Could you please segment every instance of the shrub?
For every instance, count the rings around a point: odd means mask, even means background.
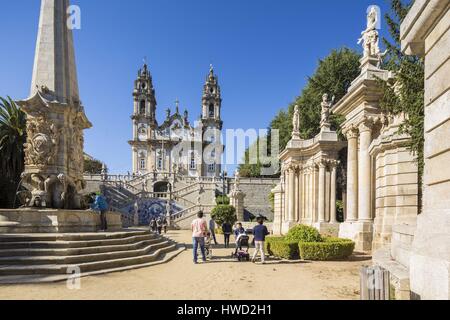
[[[352,255],[356,244],[352,241],[347,239],[343,239],[328,237],[330,238],[324,238],[322,242],[300,242],[299,247],[300,255],[303,260],[310,260],[321,261],[336,260],[345,259]]]
[[[233,225],[237,220],[236,211],[236,210],[233,206],[227,205],[218,205],[212,210],[211,217],[220,227],[223,223],[227,222]]]
[[[287,240],[283,237],[267,237],[266,240],[266,249],[269,254],[276,257],[285,259],[294,260],[300,257],[299,253],[299,249],[298,242],[292,242]]]
[[[224,195],[216,197],[216,204],[219,205],[229,205],[230,203],[230,198],[227,196]]]
[[[318,230],[312,227],[304,225],[300,225],[293,227],[288,233],[285,239],[291,242],[322,242],[323,240]]]

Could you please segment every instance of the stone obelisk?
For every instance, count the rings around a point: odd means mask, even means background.
[[[23,175],[23,181],[30,191],[27,197],[22,197],[26,206],[42,208],[69,209],[78,209],[82,207],[81,199],[79,193],[85,186],[83,179],[83,147],[84,143],[83,130],[92,127],[84,112],[79,96],[72,30],[68,26],[68,12],[69,0],[42,0],[30,98],[18,102],[22,109],[27,115],[27,142],[25,146],[25,171]]]

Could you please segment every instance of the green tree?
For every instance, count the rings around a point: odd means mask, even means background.
[[[379,80],[383,90],[383,95],[379,105],[385,112],[393,114],[403,114],[407,115],[405,121],[400,128],[400,133],[405,133],[411,136],[409,147],[411,151],[417,158],[419,173],[419,190],[421,190],[424,165],[424,63],[421,57],[404,55],[401,50],[400,30],[400,26],[407,14],[411,4],[407,4],[400,0],[390,0],[391,11],[385,17],[393,43],[384,37],[383,42],[387,49],[387,54],[384,60],[383,67],[395,73],[394,81],[390,82]]]
[[[236,210],[233,206],[229,205],[218,205],[212,210],[211,217],[220,227],[223,223],[227,222],[233,225],[237,220],[236,211]]]
[[[9,96],[8,99],[0,98],[0,207],[11,208],[15,206],[14,200],[16,191],[20,181],[20,177],[24,169],[24,145],[26,141],[26,115]]]
[[[244,156],[243,163],[239,165],[239,172],[242,177],[261,177],[261,169],[264,167],[259,158],[259,152],[261,145],[261,138],[258,138],[246,151]],[[254,158],[256,154],[256,159]]]
[[[101,161],[94,159],[88,158],[90,157],[85,157],[84,160],[84,169],[85,173],[92,174],[101,174],[102,172],[103,164]]]
[[[292,125],[293,113],[295,105],[300,106],[300,125],[301,135],[303,139],[308,139],[312,138],[320,132],[321,108],[322,96],[326,93],[331,97],[335,96],[335,101],[340,100],[346,93],[352,82],[360,73],[359,65],[360,56],[356,51],[346,48],[342,48],[337,50],[333,50],[327,57],[320,61],[314,75],[310,76],[306,85],[303,89],[300,96],[288,106],[287,110],[280,110],[271,122],[270,127],[268,141],[271,141],[271,130],[278,129],[280,141],[280,151],[284,150],[291,137],[293,127]],[[242,176],[246,176],[255,177],[260,175],[260,163],[248,163],[249,153],[247,149],[245,164],[240,166]],[[333,128],[339,131],[340,125],[343,120],[340,116],[331,115],[331,120]]]

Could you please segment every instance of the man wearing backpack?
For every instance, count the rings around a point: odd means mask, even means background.
[[[94,204],[93,202],[92,208],[93,210],[101,212],[100,213],[100,218],[101,224],[100,231],[107,231],[107,216],[108,206],[105,198],[100,192],[96,194]]]

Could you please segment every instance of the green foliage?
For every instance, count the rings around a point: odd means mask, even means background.
[[[346,93],[351,83],[360,74],[359,63],[360,55],[355,51],[347,48],[343,48],[338,50],[334,50],[324,59],[319,61],[318,67],[314,74],[308,80],[308,82],[297,99],[289,105],[286,110],[280,110],[270,124],[269,138],[273,129],[279,130],[280,146],[280,152],[284,149],[291,138],[293,113],[295,104],[300,107],[300,123],[301,135],[303,139],[308,139],[312,138],[320,132],[321,108],[322,96],[326,93],[331,97],[335,96],[335,101],[340,100]],[[245,165],[240,165],[241,175],[247,177],[259,177],[261,174],[261,163],[249,163],[249,153],[247,149]],[[333,128],[339,130],[339,126],[343,122],[343,118],[339,116],[331,115],[330,119]]]
[[[307,84],[302,91],[301,95],[290,105],[287,111],[281,111],[271,123],[271,128],[280,130],[280,149],[284,149],[287,143],[291,138],[293,113],[295,104],[300,106],[300,132],[303,139],[308,139],[312,138],[320,132],[321,108],[322,96],[326,93],[331,97],[335,96],[335,101],[340,100],[346,93],[352,82],[360,73],[359,66],[360,55],[356,52],[347,48],[343,48],[339,50],[334,50],[324,59],[319,61],[319,65],[313,76],[309,78]],[[343,120],[342,117],[332,116],[331,120],[333,128],[338,129]]]
[[[299,242],[299,247],[300,255],[303,260],[322,261],[337,260],[346,259],[352,255],[355,248],[355,243],[352,241],[347,239],[331,238],[324,238],[322,242]]]
[[[336,208],[337,220],[340,222],[344,222],[344,204],[342,200],[338,200],[337,202],[336,200]]]
[[[417,157],[419,172],[419,184],[421,189],[424,166],[424,62],[420,57],[404,55],[401,51],[400,32],[400,24],[406,16],[408,12],[410,4],[406,4],[400,0],[391,0],[391,13],[385,16],[394,44],[386,39],[382,39],[387,49],[387,55],[385,59],[383,67],[388,70],[395,72],[395,78],[393,82],[387,82],[380,79],[379,82],[383,90],[383,94],[380,104],[381,108],[387,113],[394,114],[403,114],[407,115],[405,121],[400,128],[399,133],[405,133],[412,136],[408,147]]]
[[[221,196],[217,196],[215,201],[216,201],[217,206],[218,205],[229,205],[230,203],[230,198],[228,196],[224,195],[219,195]]]
[[[222,225],[223,223],[227,222],[233,225],[237,220],[236,211],[236,210],[233,206],[229,205],[217,205],[212,211],[211,217],[218,225]]]
[[[270,134],[269,136],[259,137],[246,151],[242,162],[239,166],[239,172],[242,177],[262,177],[264,168],[269,168],[273,162],[277,163],[278,159],[278,154],[274,155],[275,159],[272,158],[271,151],[271,147],[270,143],[271,139]],[[264,175],[268,176],[272,176],[276,177],[279,176],[277,172]],[[261,158],[262,155],[265,158]]]
[[[287,241],[284,237],[266,237],[266,249],[269,254],[276,257],[285,259],[294,260],[300,257],[299,253],[299,249],[298,242]]]
[[[304,225],[298,225],[294,227],[288,232],[288,233],[285,238],[287,241],[294,242],[322,242],[322,238],[318,230],[312,227]]]
[[[24,145],[26,142],[26,115],[9,96],[8,99],[0,98],[0,207],[10,208],[15,206],[14,200],[16,191],[20,180],[20,176],[24,170]]]
[[[85,157],[84,162],[84,172],[90,174],[101,174],[102,172],[103,163],[101,161],[94,159],[92,159]]]

